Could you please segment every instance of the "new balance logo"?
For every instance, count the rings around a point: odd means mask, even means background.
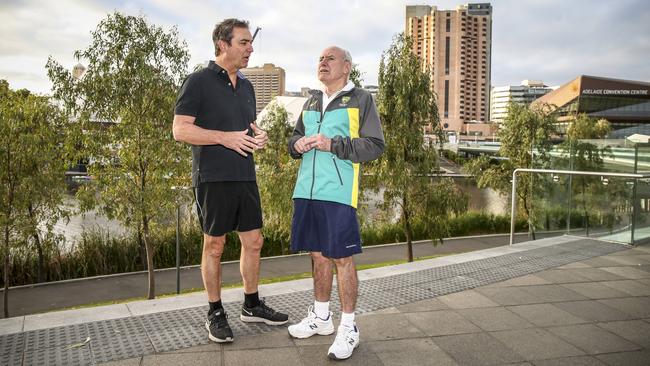
[[[248,315],[252,316],[253,314],[253,313],[245,309],[242,309],[243,312]]]
[[[350,338],[349,337],[348,342],[350,345],[354,345],[355,341],[354,339]]]
[[[309,324],[309,328],[313,330],[317,329],[318,327],[319,326],[313,323],[311,324]]]

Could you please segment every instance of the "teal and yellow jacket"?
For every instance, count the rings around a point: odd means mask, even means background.
[[[360,163],[376,159],[384,152],[384,138],[376,106],[370,93],[363,89],[354,87],[350,90],[343,91],[330,102],[324,111],[322,107],[323,92],[318,90],[310,91],[311,96],[306,102],[288,144],[290,154],[293,158],[302,159],[293,195],[293,199],[297,198],[337,202],[357,208],[360,172]],[[303,136],[312,136],[320,134],[332,139],[330,152],[313,149],[300,155],[294,148],[295,142]]]

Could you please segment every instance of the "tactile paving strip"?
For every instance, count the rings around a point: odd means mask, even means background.
[[[0,360],[3,365],[87,365],[205,344],[209,342],[204,324],[208,306],[198,307],[134,317],[33,331],[0,336]],[[626,249],[624,246],[588,239],[580,239],[527,251],[386,277],[367,280],[359,282],[359,296],[356,313],[364,313],[406,304],[510,279]],[[274,308],[290,314],[290,322],[300,321],[313,299],[313,290],[268,296],[267,301]],[[278,328],[258,323],[243,323],[238,319],[241,309],[241,302],[223,304],[230,317],[230,324],[236,337],[268,332]],[[341,311],[334,283],[330,308],[336,315]],[[90,335],[91,341],[83,346],[69,347],[85,340]]]

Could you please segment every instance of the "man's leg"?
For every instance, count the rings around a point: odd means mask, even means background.
[[[221,265],[220,261],[223,253],[225,242],[225,235],[219,236],[213,236],[204,234],[204,238],[201,267],[201,272],[205,288],[208,295],[208,300],[210,304],[210,309],[205,326],[209,333],[209,339],[216,342],[232,342],[233,338],[233,334],[226,317],[225,313],[221,304]]]
[[[264,302],[259,300],[258,287],[260,267],[260,254],[263,243],[263,239],[260,228],[244,232],[239,232],[239,236],[241,243],[240,270],[243,279],[245,300],[240,319],[246,322],[263,322],[268,325],[280,325],[285,324],[288,320],[288,315],[280,313],[267,306]]]
[[[346,359],[350,357],[353,351],[359,344],[359,331],[354,322],[354,313],[358,292],[358,280],[354,261],[352,256],[334,259],[337,270],[337,280],[339,296],[342,310],[341,321],[337,331],[337,335],[334,342],[328,351],[328,356],[333,359]]]
[[[314,293],[315,300],[321,302],[328,302],[330,299],[333,280],[332,264],[330,259],[324,256],[319,252],[310,252],[314,264],[313,271]]]
[[[221,257],[223,253],[225,242],[225,235],[219,236],[213,236],[206,234],[204,234],[201,268],[202,279],[207,293],[209,302],[216,302],[221,300]]]
[[[260,269],[260,254],[263,243],[263,239],[260,229],[243,232],[238,232],[241,244],[240,269],[244,286],[244,290],[245,294],[250,294],[258,292],[259,273]]]
[[[310,307],[306,317],[300,323],[289,326],[288,331],[291,336],[297,338],[307,338],[317,334],[320,335],[331,335],[334,331],[334,327],[331,315],[329,311],[329,302],[331,295],[333,276],[333,265],[330,259],[322,255],[321,252],[310,252],[313,263],[313,269],[314,295],[315,299],[314,306]]]
[[[354,313],[358,292],[358,282],[355,264],[352,256],[343,258],[334,259],[337,271],[337,281],[338,289],[342,312],[345,313]]]

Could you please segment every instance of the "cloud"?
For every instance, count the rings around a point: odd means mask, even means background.
[[[90,0],[64,0],[52,2],[5,0],[0,4],[0,78],[7,78],[13,88],[26,87],[38,92],[48,92],[51,86],[43,68],[49,54],[66,66],[72,67],[76,63],[72,56],[74,51],[89,46],[90,33],[107,14],[116,10],[133,15],[145,15],[149,21],[166,29],[176,25],[182,38],[186,40],[192,57],[189,66],[214,58],[211,33],[215,23],[227,17],[243,18],[262,28],[256,40],[250,66],[272,63],[285,69],[288,90],[297,90],[302,86],[316,86],[316,59],[323,48],[335,44],[348,49],[364,74],[366,84],[376,84],[379,62],[383,51],[389,47],[394,35],[404,29],[405,6],[414,2],[387,0],[380,1],[362,0],[295,1],[251,0],[244,1],[166,0]],[[581,74],[587,74],[647,81],[650,77],[650,25],[650,2],[643,0],[598,1],[584,0],[493,0],[492,85],[518,84],[522,79],[541,79],[550,85],[562,84]],[[441,9],[455,9],[461,1],[438,0],[429,2]]]

